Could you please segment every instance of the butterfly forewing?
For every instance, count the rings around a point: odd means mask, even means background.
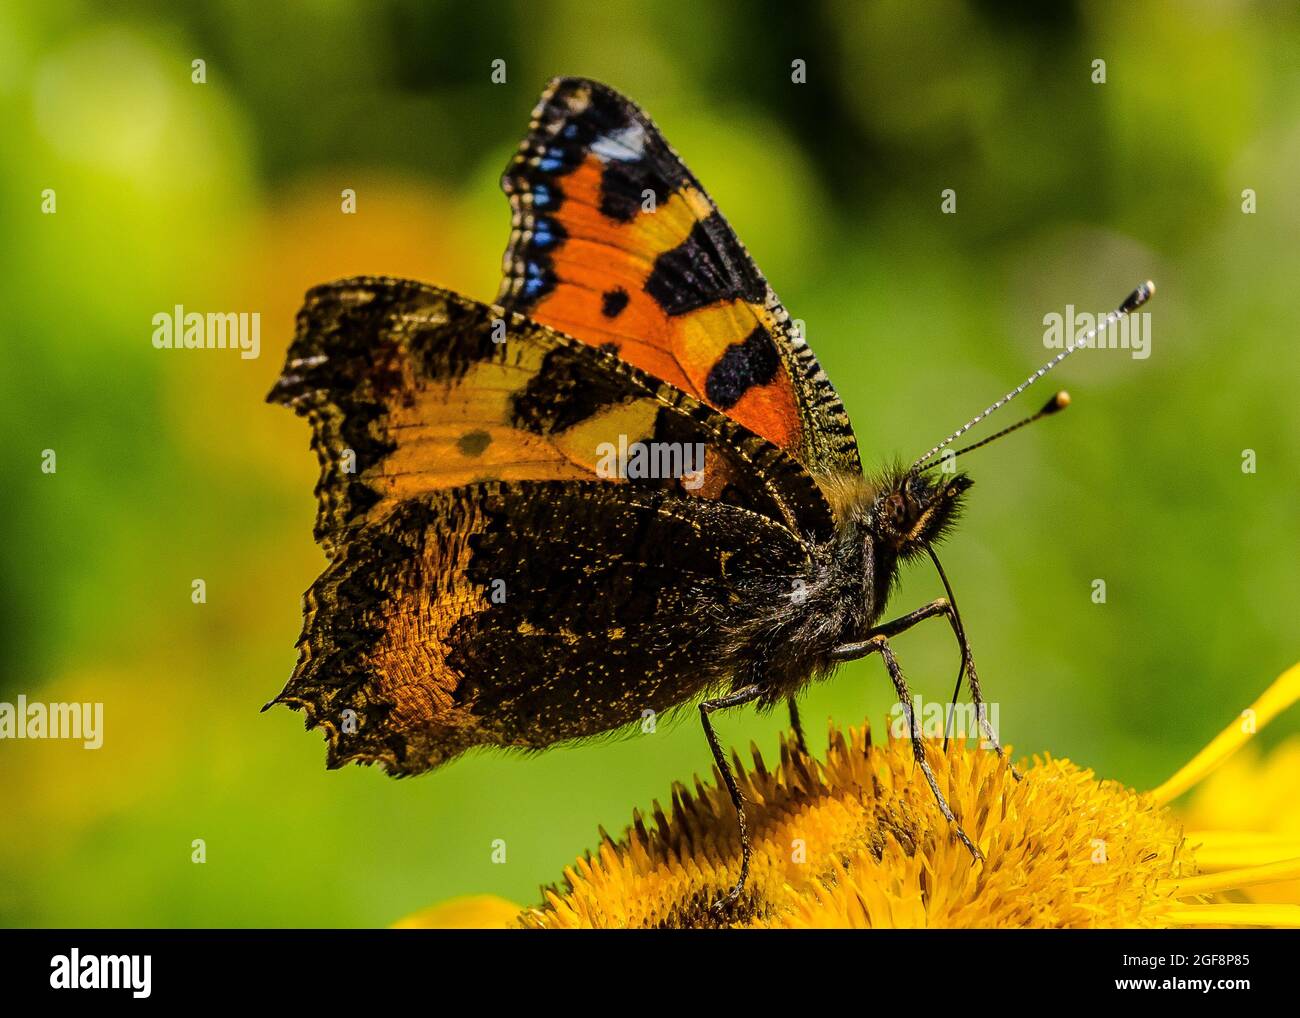
[[[363,277],[315,288],[307,295],[283,374],[268,397],[310,419],[319,463],[317,537],[332,555],[340,535],[354,522],[380,520],[406,498],[484,480],[602,480],[664,485],[684,496],[720,500],[751,509],[808,536],[825,536],[831,524],[823,497],[798,463],[722,414],[613,356],[526,319],[442,290],[411,281]],[[655,448],[700,450],[703,476],[652,476],[638,479],[609,468],[608,450],[639,444]]]
[[[622,95],[594,81],[566,78],[553,80],[534,112],[529,132],[501,181],[515,213],[499,299],[503,305],[618,355],[712,406],[792,454],[815,476],[862,473],[855,438],[844,407],[804,339],[795,334],[787,313],[718,209],[646,115]]]

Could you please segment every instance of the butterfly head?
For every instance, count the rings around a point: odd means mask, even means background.
[[[965,493],[974,482],[965,474],[930,476],[916,472],[897,472],[882,486],[872,508],[869,527],[873,538],[900,559],[911,558],[941,540],[960,514]]]

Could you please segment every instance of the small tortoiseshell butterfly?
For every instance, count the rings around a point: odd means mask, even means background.
[[[946,441],[912,467],[864,478],[853,430],[835,390],[727,222],[651,121],[625,97],[594,81],[565,78],[550,83],[502,183],[513,209],[513,229],[495,307],[413,281],[363,277],[314,288],[307,296],[282,375],[268,398],[308,418],[321,468],[316,535],[330,562],[306,594],[299,663],[277,702],[299,709],[328,735],[328,766],[378,762],[394,776],[423,772],[480,745],[532,750],[604,733],[697,701],[713,756],[736,806],[743,860],[720,904],[735,903],[745,884],[750,854],[743,804],[709,717],[716,710],[752,702],[768,707],[788,699],[799,750],[804,750],[793,696],[844,660],[880,653],[905,708],[912,702],[888,639],[926,618],[945,616],[954,631],[983,730],[991,740],[970,647],[949,595],[886,623],[880,621],[901,563],[928,553],[954,520],[970,481],[963,473],[926,473]],[[915,757],[957,836],[978,856],[934,783],[913,718]],[[1112,319],[1146,299],[1140,289]]]

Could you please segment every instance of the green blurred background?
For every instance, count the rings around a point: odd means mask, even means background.
[[[1157,279],[1151,358],[1088,350],[1055,378],[1076,397],[1070,412],[964,462],[978,480],[965,522],[944,553],[1004,737],[1020,753],[1062,754],[1140,788],[1164,779],[1296,658],[1300,405],[1296,401],[1300,214],[1300,16],[1292,5],[1213,2],[1064,4],[1010,17],[983,3],[820,3],[796,18],[779,3],[144,3],[109,7],[55,0],[21,0],[0,6],[1,458],[0,700],[103,701],[107,735],[98,752],[60,741],[0,743],[0,922],[13,925],[376,925],[461,893],[492,892],[526,903],[575,856],[710,761],[693,716],[667,731],[535,756],[474,755],[422,779],[397,782],[372,769],[325,772],[323,740],[290,711],[258,712],[293,666],[302,592],[324,564],[311,539],[317,469],[304,422],[264,403],[307,286],[357,272],[408,275],[491,299],[510,220],[496,183],[546,79],[560,73],[598,76],[643,104],[708,188],[807,333],[854,419],[865,462],[918,454],[1044,361],[1044,314],[1110,308],[1142,278]],[[262,357],[152,349],[151,317],[173,307],[262,312]],[[815,748],[824,746],[825,720],[880,722],[893,699],[879,661],[857,662],[805,698]],[[947,627],[935,622],[896,645],[915,690],[938,701],[949,693],[956,662]],[[725,740],[773,751],[783,718],[742,712],[719,721]],[[894,601],[900,611],[937,594],[934,575],[918,567]],[[339,214],[342,188],[357,189],[358,215]],[[1293,715],[1262,737],[1273,742],[1300,727]],[[943,188],[957,191],[957,215],[939,213]],[[207,581],[207,604],[190,602],[193,578]],[[806,60],[807,84],[791,83],[791,60]],[[57,474],[40,471],[45,448],[57,450]],[[192,60],[206,60],[207,83],[191,83]],[[56,190],[57,214],[41,214],[44,189]],[[1257,192],[1258,213],[1242,214],[1244,188]],[[494,59],[506,60],[507,83],[490,81]],[[492,840],[506,840],[507,862],[492,863]],[[1107,580],[1107,603],[1092,603],[1095,578]],[[1258,455],[1258,473],[1241,470],[1245,448]],[[190,862],[199,837],[208,862]]]

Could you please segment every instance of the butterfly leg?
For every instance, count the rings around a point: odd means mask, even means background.
[[[838,661],[868,656],[873,653],[879,653],[883,659],[909,723],[914,759],[924,775],[941,812],[948,821],[953,824],[959,839],[970,852],[974,860],[983,860],[983,855],[958,822],[940,788],[925,755],[919,720],[915,714],[912,698],[900,666],[884,633],[877,633],[861,643],[843,645],[832,654]],[[938,609],[923,618],[939,613]],[[923,608],[913,615],[927,611]]]
[[[809,755],[796,699],[792,695],[788,700],[790,724],[794,734],[796,745],[800,753],[805,756]]]
[[[971,700],[976,712],[977,725],[999,758],[1005,757],[1005,753],[988,718],[988,714],[969,641],[951,604],[945,597],[933,602],[947,618],[959,645],[962,655],[957,688],[959,688],[963,672],[967,676],[971,693]],[[1013,765],[1010,770],[1017,781],[1023,777]],[[947,733],[945,733],[945,750],[947,742]]]
[[[744,807],[744,801],[734,774],[711,724],[710,715],[716,710],[743,705],[756,699],[762,694],[762,688],[757,684],[744,687],[726,696],[704,701],[700,705],[701,720],[716,764],[728,789],[737,817],[742,853],[741,869],[737,883],[712,906],[716,911],[723,914],[735,904],[743,890],[748,877],[751,849]]]
[[[946,617],[958,643],[962,656],[958,684],[964,671],[969,677],[972,704],[975,708],[977,723],[981,731],[1001,759],[1005,755],[989,719],[969,642],[948,598],[939,598],[894,620],[874,627],[867,640],[859,644],[848,644],[836,649],[832,656],[841,661],[862,656],[870,651],[854,652],[855,648],[864,648],[876,634],[887,637],[895,636],[911,628],[920,622],[941,615]],[[1017,781],[1023,777],[1013,765],[1011,771]]]
[[[961,629],[949,607],[949,618],[956,636],[962,647],[963,665],[968,677],[972,703],[975,707],[977,722],[985,737],[992,746],[999,758],[1005,757],[1005,753],[989,720],[972,654],[964,633]],[[1017,782],[1023,777],[1013,763],[1010,767],[1012,775]]]

